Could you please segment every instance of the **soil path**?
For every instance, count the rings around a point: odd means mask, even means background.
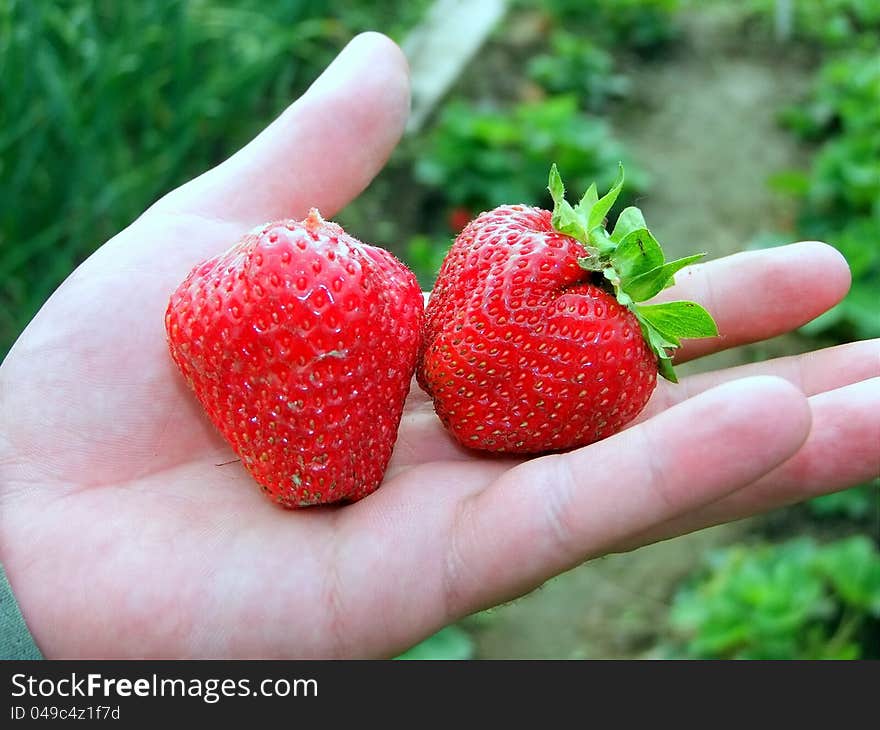
[[[736,47],[732,16],[700,10],[686,20],[685,37],[672,58],[637,67],[632,73],[633,97],[646,105],[643,111],[623,110],[616,120],[616,131],[654,180],[652,192],[638,204],[671,258],[706,249],[712,258],[742,250],[754,237],[783,223],[791,211],[767,194],[766,178],[779,169],[805,163],[791,136],[776,126],[776,114],[803,90],[808,78],[800,64],[782,54]],[[746,520],[592,562],[555,579],[523,599],[470,619],[465,623],[476,639],[478,658],[622,658],[643,656],[664,632],[668,607],[677,583],[699,565],[706,551],[740,539],[749,526]],[[748,353],[722,353],[684,371],[735,363],[744,357],[765,356],[798,349],[796,340],[781,338]]]

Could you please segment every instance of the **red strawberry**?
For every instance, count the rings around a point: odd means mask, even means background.
[[[165,318],[171,354],[210,419],[228,441],[263,491],[286,508],[360,499],[378,488],[391,454],[416,361],[423,308],[421,290],[412,272],[386,251],[359,242],[313,209],[304,221],[277,221],[247,234],[232,249],[197,266],[172,295]]]
[[[554,165],[549,179],[555,207],[553,212],[520,205],[501,206],[476,218],[459,234],[442,265],[428,305],[417,373],[420,385],[431,397],[441,420],[461,444],[493,452],[538,453],[582,446],[616,433],[642,410],[655,387],[657,372],[674,381],[669,349],[680,345],[679,338],[717,335],[711,316],[695,303],[639,304],[672,283],[674,273],[703,254],[668,263],[636,207],[623,210],[611,235],[604,228],[605,219],[623,184],[623,168],[611,191],[600,200],[593,184],[576,208],[565,202],[563,185]]]
[[[472,211],[465,207],[461,206],[456,206],[449,211],[447,218],[448,225],[453,232],[458,233],[463,230],[470,221],[472,217]]]

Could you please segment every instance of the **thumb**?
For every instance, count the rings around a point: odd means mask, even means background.
[[[309,89],[249,144],[221,164],[166,196],[153,207],[157,212],[194,214],[233,222],[249,227],[277,218],[303,216],[310,207],[318,207],[325,216],[331,216],[363,190],[383,166],[403,132],[409,108],[409,81],[407,61],[399,48],[386,36],[370,31],[354,38]]]

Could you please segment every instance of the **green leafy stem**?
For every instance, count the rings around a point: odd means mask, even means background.
[[[600,199],[595,182],[591,185],[577,205],[572,207],[565,199],[565,188],[554,163],[551,168],[548,187],[554,202],[552,224],[556,230],[573,237],[584,245],[588,255],[578,260],[579,265],[587,271],[601,273],[612,285],[618,302],[633,311],[639,322],[645,339],[657,357],[659,373],[669,381],[678,382],[672,364],[672,350],[680,346],[682,339],[718,336],[717,327],[711,315],[697,303],[689,301],[676,301],[652,305],[643,303],[674,284],[674,276],[679,270],[703,257],[703,252],[667,263],[661,247],[647,227],[642,213],[637,207],[628,207],[621,212],[611,234],[605,228],[606,218],[624,185],[624,169],[622,163],[611,189]]]

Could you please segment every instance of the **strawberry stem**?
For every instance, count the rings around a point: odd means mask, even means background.
[[[548,188],[554,203],[551,222],[555,229],[578,240],[585,248],[587,255],[577,260],[580,266],[589,272],[600,272],[611,285],[619,303],[629,308],[637,317],[645,340],[657,357],[659,373],[669,381],[678,382],[672,364],[672,351],[680,346],[682,338],[698,338],[718,336],[717,326],[709,313],[695,302],[680,301],[653,305],[641,304],[674,284],[674,276],[677,271],[703,257],[704,252],[667,263],[662,249],[647,227],[642,213],[638,208],[628,207],[621,212],[611,234],[606,229],[606,218],[623,188],[624,169],[621,163],[611,189],[600,199],[594,182],[576,206],[571,206],[565,199],[565,188],[555,163],[551,166]]]
[[[325,222],[316,207],[311,207],[308,214],[302,221],[304,226],[309,233],[316,233]]]

